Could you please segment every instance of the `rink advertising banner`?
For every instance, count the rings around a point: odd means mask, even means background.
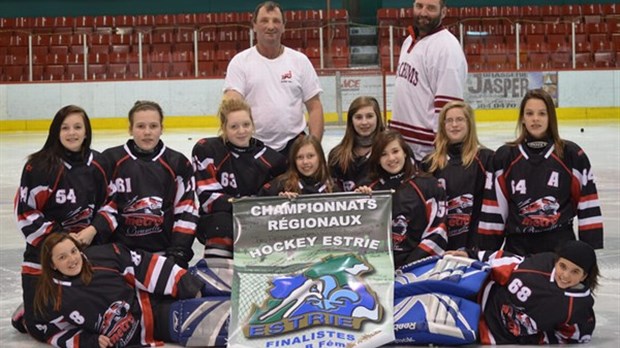
[[[497,72],[495,73],[470,73],[467,80],[467,87],[465,91],[465,98],[471,105],[475,109],[514,109],[518,108],[522,99],[529,90],[541,88],[548,92],[553,97],[557,106],[558,84],[558,77],[557,72]]]
[[[296,347],[305,348],[352,347],[377,347],[394,340],[393,327],[393,259],[391,253],[391,194],[384,190],[368,195],[343,193],[323,195],[303,195],[293,200],[278,197],[241,199],[233,203],[235,237],[234,250],[234,276],[232,292],[232,306],[228,346],[254,348]]]

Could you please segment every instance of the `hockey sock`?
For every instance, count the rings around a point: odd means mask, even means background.
[[[210,238],[205,241],[204,258],[220,258],[233,259],[233,240],[229,238],[219,237],[214,238]]]

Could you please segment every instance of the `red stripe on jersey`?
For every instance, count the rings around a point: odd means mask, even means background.
[[[53,230],[55,225],[50,223],[44,232],[44,234],[39,237],[34,239],[31,244],[34,246],[39,246],[45,239]]]
[[[430,220],[432,209],[429,203],[426,202],[426,198],[425,197],[419,188],[413,181],[414,180],[408,180],[408,182],[412,188],[416,191],[422,202],[424,203],[426,212],[426,217],[429,222],[431,222]]]
[[[475,155],[474,159],[477,163],[479,167],[483,174],[486,172],[486,168],[485,168],[483,163],[482,162],[479,157],[479,152]]]
[[[59,170],[57,174],[56,180],[55,181],[51,189],[51,191],[56,191],[56,190],[61,179],[63,173],[65,169],[64,165],[62,165]]]
[[[172,170],[172,169],[168,163],[166,162],[160,157],[158,160],[158,162],[160,162],[164,168],[168,170],[174,181],[176,175],[175,174],[174,170]]]
[[[173,228],[173,232],[177,233],[181,233],[190,235],[194,235],[195,234],[195,230],[193,229],[177,226]]]
[[[176,273],[173,288],[171,292],[171,296],[176,298],[177,296],[178,287],[176,286],[179,284],[181,277],[183,277],[187,272],[185,269],[181,269],[180,271]]]
[[[164,343],[159,343],[155,341],[154,336],[154,317],[151,306],[149,294],[143,291],[138,291],[138,296],[139,294],[141,304],[143,320],[144,337],[145,343],[151,343],[153,342],[157,345],[161,345]]]
[[[581,184],[578,178],[574,176],[572,176],[571,185],[571,202],[573,206],[574,209],[577,210],[577,205],[581,198]]]
[[[484,319],[484,314],[482,314],[479,321],[479,330],[480,342],[484,345],[490,345],[494,343],[493,341],[493,337]]]
[[[219,170],[222,166],[230,157],[231,155],[229,151],[220,163],[218,163],[214,169],[215,170]],[[213,176],[215,176],[214,174]]]
[[[23,212],[23,213],[18,215],[17,219],[19,220],[17,221],[23,221],[28,220],[28,219],[31,215],[38,214],[41,212],[38,210],[28,210],[30,211]]]
[[[271,162],[270,164],[263,156],[260,156],[259,159],[266,165],[270,168],[272,168]]]
[[[205,171],[207,171],[212,178],[215,178],[217,174],[217,170],[216,166],[212,163],[210,165],[209,163],[205,169]]]
[[[151,277],[153,276],[155,266],[156,266],[159,256],[157,254],[153,254],[153,256],[150,261],[146,274],[145,280],[144,281],[144,285],[148,288],[151,281]]]
[[[24,265],[22,265],[21,268],[21,273],[35,276],[40,276],[42,273],[41,269],[36,269],[38,268],[31,267]]]
[[[574,299],[573,297],[569,297],[569,303],[567,313],[567,317],[564,323],[567,324],[569,323],[572,316],[573,309],[574,303]]]
[[[208,244],[213,245],[229,246],[232,247],[233,245],[232,239],[231,238],[221,237],[214,237],[212,238],[208,238]]]
[[[112,178],[116,177],[116,175],[122,163],[123,162],[131,158],[130,157],[129,155],[125,155],[119,159],[116,163],[114,167],[114,171],[112,177]]]
[[[524,269],[518,269],[513,272],[515,273],[530,273],[542,275],[546,277],[550,277],[551,273],[534,270]]]
[[[601,223],[592,223],[594,224],[581,225],[579,226],[579,230],[581,231],[594,230],[601,229],[603,228],[603,224]]]
[[[218,180],[214,177],[210,177],[212,178],[209,178],[197,181],[197,187],[209,186],[210,185],[216,183],[218,183]]]
[[[188,199],[178,202],[176,206],[178,207],[181,206],[194,206],[195,202],[193,199]]]
[[[125,273],[123,277],[126,283],[133,288],[135,288],[135,275],[130,273]]]
[[[51,191],[49,190],[45,190],[40,192],[35,195],[36,208],[38,209],[40,208],[42,209],[46,204],[48,200],[51,195]]]
[[[423,243],[419,243],[417,247],[421,249],[426,252],[426,253],[430,255],[434,255],[436,254],[433,249],[430,248],[424,244]]]
[[[480,228],[479,226],[478,231],[478,233],[484,235],[503,235],[503,230],[495,230]]]
[[[114,232],[116,228],[113,221],[109,216],[109,213],[105,212],[101,212],[101,216],[103,216],[106,221],[111,232],[114,233]]]
[[[92,266],[93,270],[100,270],[112,272],[121,274],[120,273],[118,269],[102,266]]]
[[[508,196],[509,198],[506,182],[506,178],[504,173],[497,178],[497,182],[500,190],[501,191],[503,196],[507,198]],[[499,206],[497,202],[496,201],[497,206]]]
[[[506,285],[513,271],[514,271],[515,263],[509,263],[509,264],[493,267],[491,271],[493,273],[492,274],[491,278],[501,285]]]
[[[523,157],[524,159],[523,153],[519,152],[518,156],[509,164],[505,171],[503,176],[508,176],[508,175],[516,163],[522,159]]]
[[[494,200],[484,199],[483,200],[483,205],[491,206],[496,207],[500,206],[499,205],[498,202]]]
[[[596,193],[588,195],[582,196],[581,196],[579,200],[581,202],[594,201],[598,200],[598,197],[597,193]]]

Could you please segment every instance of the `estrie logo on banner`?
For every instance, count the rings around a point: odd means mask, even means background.
[[[349,194],[309,195],[290,200],[284,198],[262,199],[243,199],[233,203],[235,222],[235,273],[232,292],[232,310],[228,341],[230,347],[279,347],[292,346],[308,348],[323,347],[377,347],[393,340],[393,265],[390,239],[391,195],[384,192],[371,195]],[[274,221],[280,221],[275,229]]]

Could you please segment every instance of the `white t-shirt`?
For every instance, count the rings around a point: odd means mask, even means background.
[[[446,103],[456,100],[463,100],[464,91],[467,75],[467,63],[462,49],[457,39],[446,29],[442,28],[418,40],[414,44],[412,36],[408,37],[401,47],[398,67],[396,73],[394,97],[390,127],[400,132],[413,150],[416,158],[420,160],[434,149],[433,144],[438,127],[438,118],[440,110]]]
[[[235,55],[229,64],[223,87],[224,92],[228,90],[233,90],[241,94],[251,107],[256,129],[255,137],[263,142],[268,146],[278,151],[284,148],[287,142],[302,132],[306,126],[306,122],[304,114],[304,103],[313,97],[322,92],[317,74],[309,59],[302,53],[286,47],[281,55],[274,59],[269,59],[261,55],[254,46]]]

